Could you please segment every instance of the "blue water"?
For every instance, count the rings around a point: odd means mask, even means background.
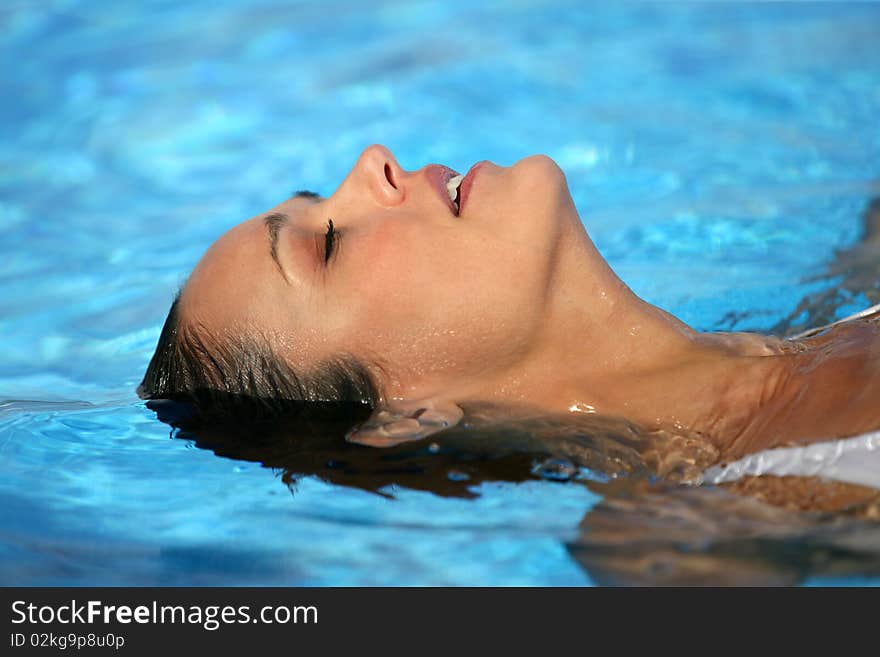
[[[0,584],[472,584],[583,585],[592,582],[562,546],[598,497],[579,485],[548,482],[483,483],[475,499],[450,499],[398,487],[394,500],[304,477],[292,493],[271,469],[220,457],[176,439],[134,395],[173,294],[211,240],[233,225],[276,204],[297,188],[330,194],[364,147],[375,141],[389,146],[406,169],[438,161],[463,170],[481,158],[507,165],[530,153],[547,153],[563,167],[584,222],[603,254],[636,292],[701,329],[768,329],[793,310],[803,296],[834,281],[804,282],[860,236],[859,213],[880,189],[880,4],[633,4],[580,8],[580,2],[329,2],[231,1],[111,3],[101,0],[4,2],[0,12],[0,396]],[[839,314],[857,310],[866,300],[855,297]]]

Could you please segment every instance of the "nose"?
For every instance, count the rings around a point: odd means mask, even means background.
[[[375,144],[366,148],[360,156],[352,172],[360,183],[366,187],[368,191],[379,204],[390,207],[402,203],[406,195],[405,173],[399,165],[390,150],[381,145]]]

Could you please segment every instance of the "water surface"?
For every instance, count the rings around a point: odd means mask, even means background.
[[[175,438],[134,395],[174,292],[209,243],[234,224],[274,205],[298,188],[330,194],[365,146],[378,141],[390,147],[406,169],[440,161],[462,171],[481,158],[507,165],[530,153],[547,153],[562,166],[585,224],[605,257],[636,292],[701,329],[769,330],[792,318],[802,298],[839,288],[843,274],[817,279],[836,255],[861,238],[861,212],[880,186],[880,4],[640,4],[582,9],[577,2],[258,2],[116,3],[56,0],[38,3],[10,2],[0,7],[0,73],[5,99],[0,108],[0,584],[368,584],[583,585],[593,583],[588,561],[569,547],[603,495],[580,482],[484,481],[471,487],[472,498],[448,497],[399,485],[384,496],[306,476],[291,487],[270,467],[229,458]],[[867,561],[822,578],[803,568],[795,581],[844,583],[878,581]],[[839,317],[867,305],[866,288],[845,289],[828,312]]]

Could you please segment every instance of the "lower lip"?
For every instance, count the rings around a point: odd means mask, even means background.
[[[470,191],[473,186],[476,175],[480,168],[489,163],[488,161],[482,161],[473,165],[466,174],[460,186],[459,215],[463,213]]]

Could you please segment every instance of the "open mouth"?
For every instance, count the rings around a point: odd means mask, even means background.
[[[463,175],[446,166],[435,164],[427,165],[426,170],[426,176],[454,216],[460,215],[468,201],[469,192],[473,186],[476,172],[489,161],[482,161],[473,165],[467,173]]]
[[[447,190],[449,194],[457,216],[461,213],[468,201],[470,193],[473,187],[478,171],[486,165],[491,164],[487,159],[476,163],[470,168],[464,176],[458,175],[451,179],[447,184]],[[453,199],[453,191],[455,195]]]
[[[461,186],[465,176],[459,174],[447,181],[446,186],[447,192],[451,201],[452,201],[455,211],[456,216],[458,216],[460,212]]]

